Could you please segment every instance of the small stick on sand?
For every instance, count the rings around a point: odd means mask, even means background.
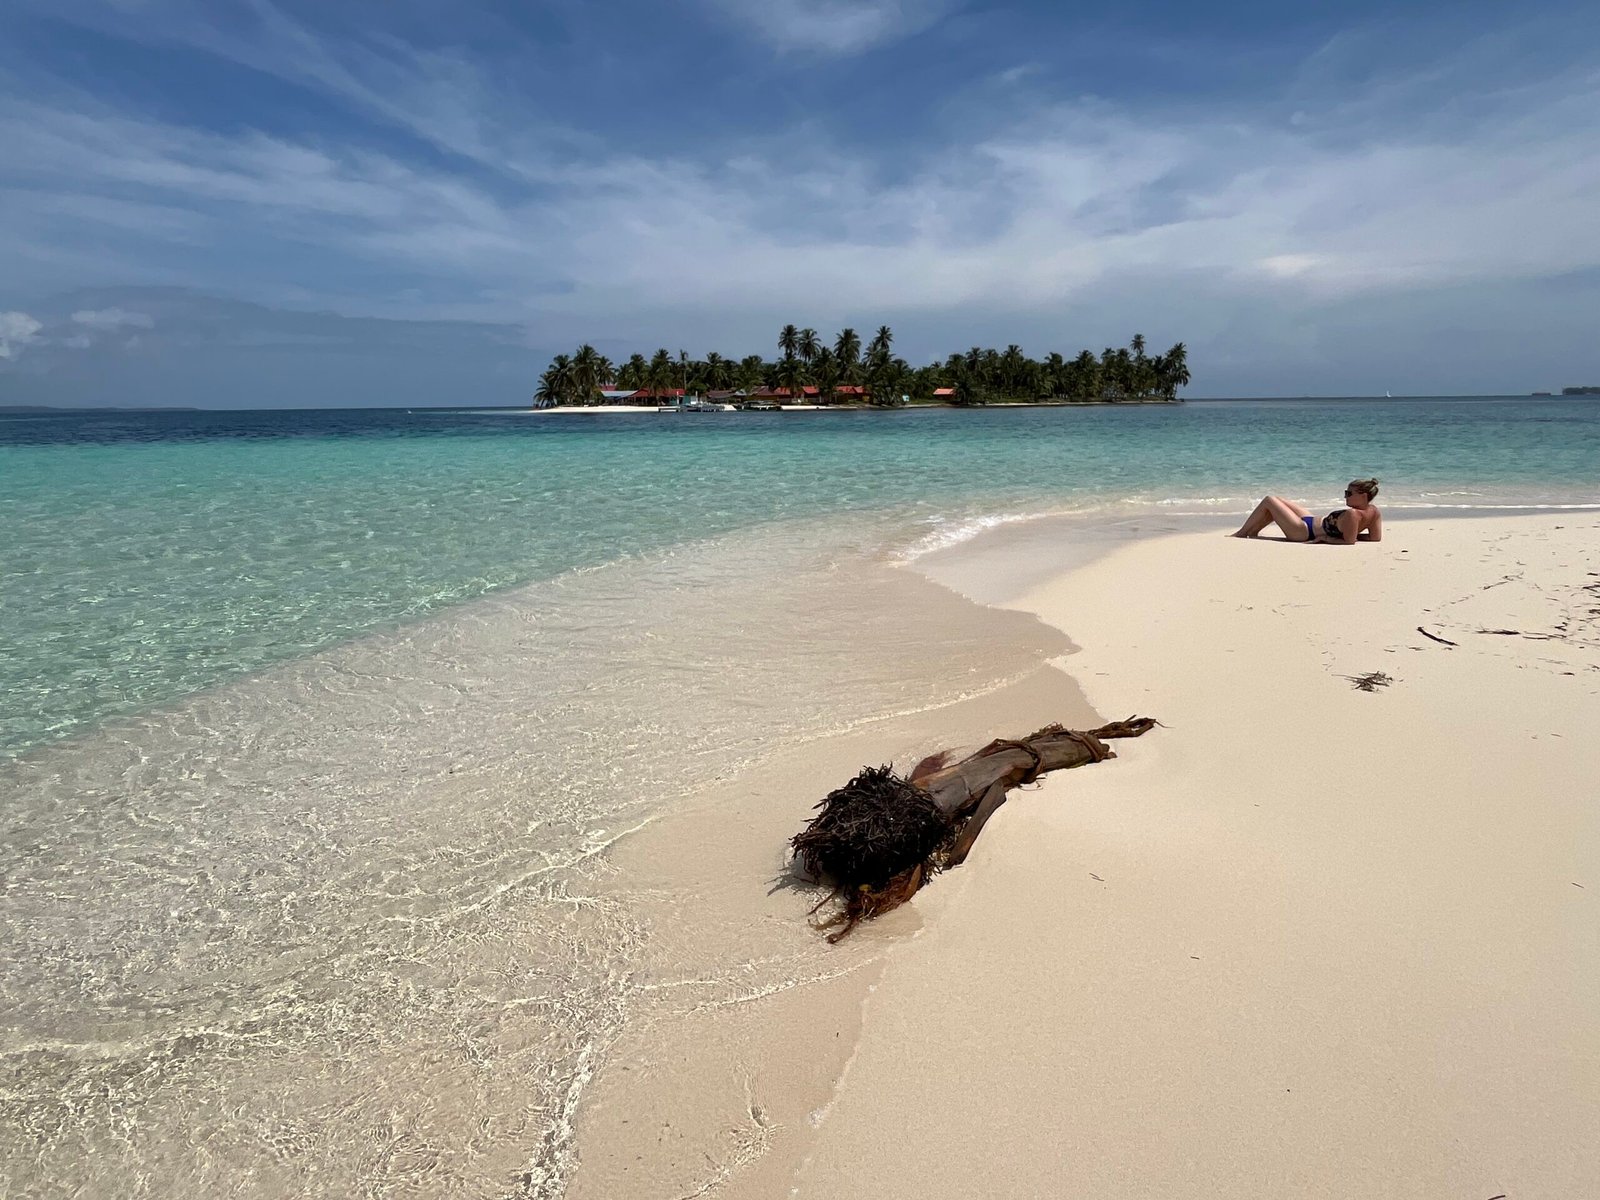
[[[1393,678],[1382,672],[1370,672],[1359,676],[1342,676],[1351,681],[1355,689],[1367,692],[1373,692],[1392,683]]]

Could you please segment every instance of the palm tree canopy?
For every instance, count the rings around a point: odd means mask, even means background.
[[[1178,390],[1191,382],[1185,343],[1176,343],[1166,353],[1148,356],[1145,336],[1136,333],[1125,348],[1106,347],[1098,356],[1086,348],[1070,360],[1053,351],[1036,360],[1014,342],[1001,349],[977,346],[917,369],[892,353],[893,332],[881,325],[862,355],[861,339],[852,328],[842,329],[831,347],[822,342],[814,329],[785,325],[778,336],[782,358],[769,363],[761,354],[749,354],[736,362],[713,350],[702,360],[691,360],[686,350],[659,349],[648,359],[634,352],[619,369],[587,342],[571,355],[556,355],[538,381],[535,404],[597,402],[600,390],[615,382],[626,388],[663,392],[681,387],[712,391],[738,386],[753,390],[765,384],[790,388],[798,399],[802,386],[814,381],[826,402],[840,385],[866,383],[876,403],[898,404],[903,393],[926,399],[939,387],[954,387],[958,404],[982,404],[998,399],[1033,400],[1040,398],[1115,401],[1161,398],[1176,401]]]
[[[778,364],[776,376],[779,386],[788,389],[790,401],[803,401],[803,389],[808,377],[806,364],[798,358],[790,357]]]
[[[845,328],[839,333],[834,345],[834,353],[842,366],[853,366],[859,361],[861,348],[860,337],[853,328]]]

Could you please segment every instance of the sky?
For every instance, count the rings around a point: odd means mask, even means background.
[[[1188,395],[1515,394],[1600,381],[1600,3],[1280,0],[964,3],[959,0],[182,0],[3,0],[0,20],[0,404],[233,406],[521,404],[552,354],[589,342],[614,359],[658,348],[774,356],[779,326],[894,328],[897,350],[915,365],[973,346],[1018,344],[1035,357],[1124,344],[1137,331],[1157,350],[1184,341],[1195,380]]]

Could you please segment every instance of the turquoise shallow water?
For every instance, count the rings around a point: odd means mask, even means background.
[[[951,540],[995,517],[1116,506],[1239,510],[1266,488],[1330,500],[1351,473],[1383,477],[1385,505],[1600,503],[1600,405],[1588,400],[1506,400],[1197,402],[1173,407],[691,415],[534,415],[453,411],[384,411],[6,415],[0,426],[0,756],[490,591],[780,520],[832,518],[902,554]]]

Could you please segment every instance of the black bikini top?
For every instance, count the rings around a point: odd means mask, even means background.
[[[1323,519],[1322,524],[1324,536],[1343,540],[1344,535],[1339,523],[1339,519],[1347,510],[1341,509],[1329,513]]]

